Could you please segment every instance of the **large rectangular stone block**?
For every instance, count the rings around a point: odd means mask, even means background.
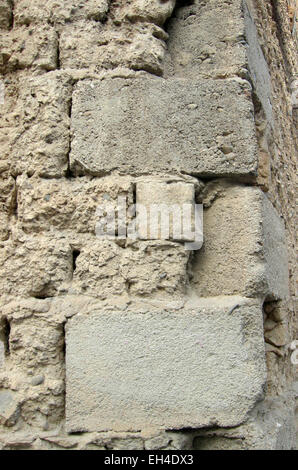
[[[287,298],[289,294],[288,277],[288,263],[286,237],[284,223],[265,194],[258,188],[235,185],[225,182],[211,182],[207,187],[203,200],[205,206],[204,217],[204,243],[202,249],[196,253],[193,263],[193,277],[192,282],[197,294],[204,297],[222,295],[232,295],[239,294],[249,297],[258,296],[269,299],[278,299]]]
[[[168,429],[195,428],[209,426],[236,426],[246,419],[247,414],[261,397],[265,378],[265,361],[262,328],[262,311],[258,302],[237,297],[201,300],[181,308],[167,303],[158,308],[142,303],[141,310],[131,304],[128,310],[123,311],[100,308],[88,315],[83,313],[71,318],[66,327],[66,426],[68,432],[91,431],[135,431],[151,428]]]
[[[244,25],[242,9],[242,0],[225,1],[211,0],[204,2],[200,0],[194,0],[183,7],[177,9],[175,13],[168,22],[167,31],[169,35],[168,45],[165,58],[165,76],[176,76],[192,78],[202,77],[207,78],[225,78],[233,76],[247,77],[247,62]]]
[[[206,176],[225,175],[250,176],[256,172],[257,150],[252,104],[247,83],[234,80],[225,81],[169,79],[151,78],[153,79],[109,79],[102,81],[82,81],[77,84],[73,97],[72,116],[72,142],[70,158],[72,172],[79,174],[89,173],[99,175],[115,170],[125,173],[136,174],[151,172],[153,167],[156,171],[180,171],[196,175]]]

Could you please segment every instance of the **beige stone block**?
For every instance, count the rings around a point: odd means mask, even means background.
[[[195,193],[195,189],[194,184],[181,182],[167,182],[150,181],[137,183],[136,188],[136,199],[138,210],[138,237],[141,239],[169,239],[179,241],[194,241]],[[183,215],[187,216],[189,211],[189,226],[184,224]],[[190,208],[186,210],[185,206]]]
[[[245,38],[245,28],[242,10],[242,0],[234,0],[230,2],[224,2],[216,0],[211,0],[207,2],[195,1],[184,7],[178,8],[168,23],[167,30],[169,36],[167,52],[165,58],[164,72],[165,76],[176,76],[194,78],[227,78],[233,76],[247,77],[247,58]]]
[[[279,324],[269,331],[268,330],[265,334],[266,341],[273,345],[277,347],[281,347],[286,345],[286,344],[290,342],[290,338],[288,329],[288,325],[281,323],[283,324]]]
[[[120,295],[126,292],[125,284],[125,280],[121,275],[119,267],[121,262],[122,250],[117,244],[112,241],[102,240],[97,241],[95,238],[92,242],[79,247],[78,251],[78,255],[76,259],[76,266],[73,275],[73,281],[71,285],[71,294],[82,294],[105,299],[110,298],[113,296]]]
[[[131,249],[124,250],[121,262],[121,273],[125,280],[128,292],[132,295],[158,297],[162,299],[166,297],[180,297],[185,294],[188,283],[188,275],[187,271],[190,252],[185,249],[184,245],[179,243],[155,240],[157,241],[146,241],[136,242]]]
[[[111,69],[122,66],[135,70],[143,70],[160,75],[162,72],[162,62],[165,50],[165,43],[159,39],[166,39],[159,31],[156,26],[149,24],[137,24],[132,27],[126,24],[115,30],[107,30],[101,23],[93,22],[81,21],[74,24],[65,25],[61,31],[60,42],[60,57],[61,67],[65,69],[78,70],[84,70],[89,73],[97,73],[102,70]]]
[[[125,17],[132,21],[137,21],[152,22],[158,25],[162,26],[165,22],[171,15],[175,6],[176,0],[166,0],[161,2],[160,0],[133,0],[129,6],[128,4],[124,12],[124,17]]]
[[[17,296],[51,297],[56,294],[58,289],[63,283],[71,280],[72,272],[72,250],[68,243],[62,239],[56,239],[48,237],[32,237],[28,236],[19,242],[8,240],[0,244],[0,256],[2,268],[0,274],[0,289],[2,293]]]
[[[8,33],[3,31],[0,35],[0,43],[1,47],[0,60],[0,70],[9,71],[17,69],[25,69],[30,68],[48,71],[57,69],[58,51],[58,37],[53,27],[47,26],[29,27],[23,26],[13,29]]]
[[[50,72],[45,75],[29,78],[23,82],[16,110],[19,114],[19,125],[13,132],[11,163],[11,169],[14,174],[24,173],[30,175],[34,174],[46,177],[58,177],[66,173],[68,162],[68,155],[70,143],[69,118],[72,87],[69,77],[59,72]]]
[[[248,297],[259,296],[268,300],[285,298],[289,296],[288,279],[288,267],[287,250],[284,224],[265,194],[257,188],[214,182],[209,187],[209,194],[204,195],[205,205],[209,206],[204,212],[204,244],[201,250],[195,254],[193,265],[193,286],[198,295],[205,297],[211,296],[240,294]]]
[[[179,171],[198,176],[211,176],[222,175],[251,177],[256,172],[257,158],[257,148],[252,103],[247,96],[247,85],[233,81],[198,80],[193,81],[177,79],[165,80],[157,78],[147,79],[115,79],[83,81],[76,86],[73,98],[72,117],[72,142],[70,158],[72,171],[77,174],[91,173],[98,176],[108,171],[116,170],[122,173],[141,174],[151,172],[153,167],[157,172]]]
[[[187,283],[187,265],[189,258],[189,253],[182,245],[175,243],[158,241],[154,242],[136,242],[124,249],[117,245],[114,241],[100,240],[93,239],[92,243],[77,245],[79,255],[76,260],[76,265],[71,286],[71,294],[83,294],[99,298],[103,300],[119,295],[148,296],[164,298],[173,296],[180,297],[185,291]]]
[[[7,29],[11,26],[12,16],[12,1],[10,0],[0,0],[0,29]]]

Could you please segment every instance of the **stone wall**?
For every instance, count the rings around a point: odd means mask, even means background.
[[[295,370],[292,345],[297,329],[294,314],[295,127],[297,107],[295,99],[296,62],[295,2],[252,0],[112,0],[62,1],[0,0],[0,150],[0,262],[0,449],[295,449]],[[186,250],[187,237],[152,237],[150,232],[140,230],[138,237],[99,238],[97,231],[98,207],[116,207],[120,196],[126,208],[135,203],[174,204],[178,210],[186,203],[204,205],[203,244]],[[117,221],[118,236],[136,217],[129,210],[126,221]]]

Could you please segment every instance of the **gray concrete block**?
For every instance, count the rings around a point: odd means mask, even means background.
[[[150,428],[167,429],[198,428],[212,425],[234,426],[244,421],[248,413],[261,397],[265,379],[265,363],[261,307],[257,302],[237,297],[198,300],[178,310],[166,304],[158,308],[142,306],[142,312],[131,304],[128,311],[98,310],[89,315],[81,314],[71,319],[66,326],[66,426],[68,432],[89,431],[136,431]]]
[[[251,78],[256,92],[264,110],[268,121],[273,127],[273,115],[271,91],[271,79],[269,69],[259,42],[257,30],[254,21],[253,17],[250,11],[248,2],[243,2],[245,25],[245,34],[248,45],[247,52],[247,57],[249,68]]]
[[[122,173],[139,174],[155,171],[180,171],[195,175],[206,176],[226,175],[231,176],[250,176],[255,173],[257,162],[257,148],[252,104],[248,84],[234,80],[194,80],[153,78],[151,79],[109,79],[102,81],[82,81],[77,84],[73,97],[72,116],[72,141],[70,159],[72,171],[76,174],[90,173],[96,175],[101,175],[116,170]]]

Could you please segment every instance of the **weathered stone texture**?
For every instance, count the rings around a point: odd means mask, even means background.
[[[287,275],[288,269],[288,262],[285,244],[285,229],[282,221],[262,191],[256,188],[234,185],[228,183],[212,182],[207,187],[203,201],[207,207],[204,213],[204,244],[202,250],[196,253],[193,263],[193,282],[196,292],[201,296],[231,295],[238,293],[248,297],[258,296],[275,299],[287,298],[289,294]]]
[[[189,233],[194,231],[193,223],[195,198],[195,188],[194,184],[181,182],[171,182],[149,181],[137,183],[136,188],[136,203],[142,207],[138,214],[138,237],[141,239],[159,239],[164,238],[179,241],[194,241],[194,236],[187,236],[186,229],[188,227],[183,227],[183,206],[186,205],[192,208],[190,212],[190,222]],[[178,216],[179,212],[178,229],[173,225],[173,218]],[[153,216],[154,209],[161,209],[160,215]],[[163,204],[166,211],[164,215],[162,213]],[[168,231],[168,237],[165,232]]]
[[[99,175],[115,170],[125,173],[140,174],[150,172],[153,168],[157,171],[179,171],[202,176],[228,175],[249,177],[256,172],[256,144],[250,92],[247,84],[236,81],[195,81],[154,79],[150,80],[132,80],[115,79],[101,81],[83,81],[77,85],[73,96],[72,131],[73,135],[70,158],[72,172],[79,175],[87,173]]]
[[[201,77],[206,78],[227,78],[233,76],[238,76],[244,78],[248,77],[245,36],[245,28],[242,15],[242,0],[234,0],[230,2],[224,2],[216,0],[209,0],[205,2],[195,0],[184,7],[178,8],[168,24],[167,30],[169,34],[168,49],[165,58],[165,76],[177,76],[193,78]]]
[[[174,9],[175,0],[167,0],[162,2],[158,0],[150,1],[135,0],[126,5],[105,0],[101,1],[92,0],[86,2],[62,1],[36,2],[25,0],[17,0],[14,5],[14,28],[4,40],[6,45],[3,55],[3,69],[8,70],[12,67],[29,67],[50,70],[54,68],[67,68],[74,72],[80,70],[88,75],[92,71],[97,73],[101,70],[122,66],[137,70],[143,70],[161,75],[163,71],[163,59],[165,52],[167,35],[161,27]],[[38,42],[32,33],[46,25],[52,32],[52,40],[45,43],[41,51],[37,49]],[[18,38],[24,37],[24,31],[28,32],[33,38],[18,44]],[[40,37],[39,42],[44,42]]]
[[[112,296],[128,293],[132,295],[143,296],[158,296],[162,298],[168,295],[181,296],[185,291],[187,284],[187,265],[189,258],[189,252],[185,251],[184,247],[177,243],[165,242],[142,242],[136,243],[124,250],[112,242],[94,240],[91,246],[83,246],[77,260],[71,288],[71,292],[76,294],[80,293],[97,297],[101,299],[106,299]]]
[[[246,36],[248,44],[247,53],[248,63],[250,75],[252,81],[258,98],[261,103],[266,115],[267,119],[272,127],[274,125],[273,121],[272,98],[271,81],[269,69],[260,44],[258,39],[257,30],[251,13],[245,1],[243,7],[244,8],[245,26]]]
[[[23,175],[17,178],[18,201],[18,218],[19,226],[26,233],[39,233],[43,231],[72,231],[72,233],[89,233],[95,235],[96,225],[99,220],[97,213],[98,206],[112,205],[116,209],[119,197],[126,198],[127,206],[133,203],[133,184],[131,179],[127,177],[108,178],[93,180],[87,177],[78,179],[53,179],[29,178]]]
[[[294,445],[294,400],[298,390],[292,389],[294,321],[295,165],[295,136],[297,45],[291,0],[176,1],[172,0],[0,0],[0,449],[156,450],[219,449],[292,449]],[[139,229],[139,238],[101,239],[98,233],[99,208],[116,207],[119,196],[126,197],[126,207],[134,202],[182,205],[195,202],[204,204],[204,248],[193,253],[185,249],[185,238],[153,239]],[[134,214],[128,213],[127,223],[134,222]],[[115,224],[117,234],[126,223]],[[288,283],[288,257],[290,270],[290,295]],[[284,246],[287,235],[289,257]]]
[[[69,151],[70,141],[69,125],[70,121],[69,117],[72,87],[68,75],[53,72],[42,76],[29,78],[19,85],[19,98],[14,113],[18,113],[18,120],[19,124],[13,131],[11,143],[11,170],[13,174],[25,173],[30,175],[35,174],[46,177],[52,177],[61,176],[66,173],[68,162],[67,156]]]
[[[240,424],[257,401],[261,399],[265,377],[263,341],[262,337],[260,308],[257,302],[249,302],[238,297],[195,304],[175,312],[165,306],[163,310],[148,309],[139,314],[130,307],[127,312],[112,311],[98,311],[88,316],[78,315],[67,324],[66,349],[67,392],[66,407],[66,423],[68,431],[91,431],[124,430],[134,431],[152,427],[171,429],[192,428],[214,425],[233,426]],[[220,363],[221,368],[214,370],[214,365]],[[233,311],[235,304],[240,306]]]
[[[66,25],[61,34],[60,45],[60,56],[61,66],[66,69],[74,71],[83,69],[90,74],[90,70],[97,72],[103,69],[115,68],[119,66],[123,66],[135,70],[143,70],[152,73],[162,74],[162,61],[165,49],[164,43],[154,36],[157,34],[155,25],[151,25],[144,27],[142,24],[135,27],[131,32],[127,27],[115,32],[104,31],[102,26],[97,23],[91,23],[81,22],[74,25]],[[83,42],[79,39],[84,35],[85,40]],[[162,36],[161,32],[158,36]]]
[[[50,237],[32,237],[28,236],[19,241],[15,241],[9,240],[0,244],[0,256],[2,268],[0,275],[0,287],[2,294],[21,295],[25,297],[29,296],[46,297],[53,296],[64,281],[70,280],[72,271],[72,250],[68,243],[62,239],[58,240]]]
[[[297,27],[295,31],[294,13],[296,5],[292,0],[286,2],[279,0],[275,2],[264,2],[260,0],[247,1],[251,15],[254,19],[260,44],[269,69],[271,80],[271,100],[274,123],[274,127],[271,131],[271,140],[266,190],[269,198],[285,222],[289,262],[289,283],[291,299],[278,305],[279,316],[288,318],[288,329],[291,340],[297,337],[296,290],[297,269],[296,256],[296,211],[297,203],[296,199],[297,147],[297,135],[295,117],[294,83],[297,76]],[[284,394],[291,386],[294,377],[297,373],[290,359],[289,349],[285,346],[267,352],[268,376],[268,395]],[[258,118],[262,126],[266,126],[268,118],[260,112]]]
[[[56,423],[62,419],[64,406],[64,354],[63,350],[64,344],[63,325],[61,315],[50,311],[50,303],[45,300],[32,299],[7,301],[1,310],[10,326],[9,339],[9,354],[6,354],[4,367],[1,371],[0,381],[5,393],[10,393],[9,389],[13,390],[9,402],[2,403],[2,415],[6,420],[6,425],[12,426],[17,425],[17,429],[27,429],[27,435],[25,439],[23,432],[22,437],[30,445],[30,428],[40,431],[55,429]],[[13,433],[10,433],[10,440],[17,440]],[[0,433],[0,443],[3,437]],[[31,443],[35,440],[31,438]]]
[[[10,0],[0,0],[0,29],[7,29],[10,27],[12,18],[12,1]]]
[[[224,430],[218,430],[214,429],[198,432],[194,439],[193,445],[195,450],[294,450],[296,446],[296,441],[293,412],[289,404],[293,406],[291,395],[287,395],[272,399],[268,399],[258,405],[246,424],[234,429]]]
[[[37,23],[41,23],[46,21],[56,23],[74,22],[80,19],[91,19],[99,21],[104,19],[108,11],[110,0],[86,0],[83,2],[80,0],[49,0],[45,3],[41,0],[34,1],[28,0],[14,0],[14,12],[15,22],[17,25]]]
[[[0,60],[0,71],[5,72],[17,69],[26,69],[31,68],[40,71],[48,71],[57,69],[58,51],[58,37],[54,29],[48,25],[42,25],[35,28],[23,26],[10,32],[9,35],[5,32],[0,32],[0,43],[1,47]]]

